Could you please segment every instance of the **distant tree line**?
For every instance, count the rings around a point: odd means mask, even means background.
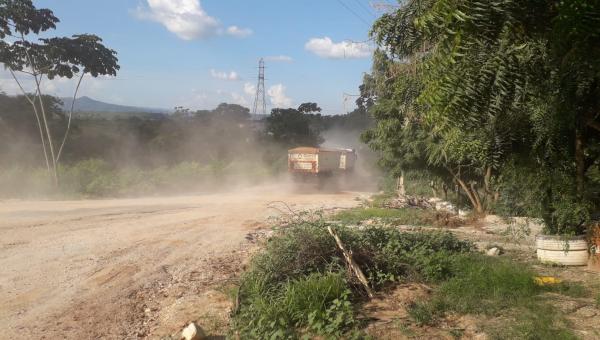
[[[174,113],[160,118],[142,118],[135,116],[127,118],[102,119],[100,114],[83,118],[73,118],[71,129],[64,151],[63,160],[70,163],[92,158],[102,159],[112,164],[132,164],[147,167],[166,165],[186,161],[227,163],[235,159],[256,158],[270,163],[285,156],[285,149],[299,145],[316,146],[323,142],[322,132],[334,128],[359,131],[367,127],[370,121],[364,110],[357,110],[347,115],[326,116],[320,114],[320,109],[316,103],[303,104],[297,109],[273,109],[270,115],[262,120],[252,119],[248,108],[235,104],[222,103],[212,110],[191,110],[177,106]],[[10,96],[0,93],[0,157],[4,165],[13,164],[32,166],[41,166],[41,146],[33,110],[24,96]],[[61,110],[60,99],[47,96],[45,100],[50,117],[49,122],[57,132],[63,131],[67,117]]]

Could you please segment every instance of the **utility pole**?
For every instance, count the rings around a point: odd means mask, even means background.
[[[252,114],[256,115],[258,114],[263,115],[267,115],[266,109],[265,90],[265,86],[264,82],[265,78],[264,73],[265,67],[263,57],[259,61],[259,66],[258,83],[256,88],[256,92]]]

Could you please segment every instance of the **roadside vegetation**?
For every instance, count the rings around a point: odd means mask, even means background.
[[[101,159],[89,159],[70,164],[60,165],[57,170],[61,179],[59,191],[54,185],[49,174],[42,168],[17,167],[5,168],[0,172],[0,197],[11,198],[17,197],[32,198],[42,197],[69,198],[115,197],[203,192],[222,189],[251,183],[255,184],[270,180],[278,176],[279,170],[276,166],[269,167],[261,162],[242,161],[228,163],[218,162],[202,163],[191,161],[153,167],[130,166],[115,166]]]
[[[376,295],[384,297],[398,285],[415,284],[431,287],[427,297],[406,307],[411,322],[402,324],[405,332],[409,328],[417,332],[424,327],[437,327],[450,336],[456,327],[446,326],[458,315],[480,315],[482,321],[476,327],[493,338],[528,338],[575,339],[562,312],[543,299],[543,294],[549,292],[566,295],[587,296],[591,293],[577,284],[565,282],[559,285],[541,285],[535,282],[536,273],[531,267],[508,258],[489,257],[477,252],[473,244],[459,239],[449,232],[425,228],[416,232],[403,232],[391,226],[372,225],[360,227],[348,227],[345,222],[339,222],[339,215],[331,217],[337,222],[328,222],[324,219],[297,221],[282,228],[267,242],[264,249],[251,260],[249,268],[241,278],[231,330],[242,338],[267,338],[278,339],[322,336],[326,338],[362,338],[369,335],[369,318],[361,309],[369,300],[363,287],[350,271],[334,239],[328,232],[327,226],[333,227],[347,249],[351,250],[355,261],[363,271]],[[411,209],[417,214],[427,215],[423,210]]]
[[[376,20],[370,32],[378,48],[374,55],[371,73],[364,75],[357,104],[375,118],[375,125],[363,133],[363,140],[381,155],[380,162],[394,177],[427,177],[440,198],[451,192],[459,205],[467,205],[478,215],[499,211],[507,215],[543,218],[547,234],[568,235],[581,234],[600,210],[600,100],[600,48],[600,31],[597,19],[600,15],[599,2],[579,1],[510,1],[496,2],[429,0],[405,1]]]
[[[71,127],[60,161],[56,167],[57,185],[54,170],[49,172],[43,161],[43,150],[36,127],[33,111],[25,96],[10,96],[0,93],[0,142],[3,146],[0,150],[0,197],[101,197],[146,194],[194,192],[200,190],[209,190],[224,184],[258,183],[265,179],[284,175],[287,164],[287,148],[300,145],[318,145],[331,130],[343,134],[351,146],[359,145],[360,130],[370,121],[363,110],[340,116],[322,116],[316,103],[302,103],[303,112],[296,109],[276,110],[269,117],[251,117],[248,108],[239,105],[222,103],[212,110],[191,110],[180,108],[170,115],[157,115],[145,119],[132,115],[108,120],[99,114],[82,119],[80,113],[70,121]],[[57,133],[62,133],[69,120],[58,98],[45,97],[50,127]],[[367,159],[369,153],[364,149],[360,159]]]
[[[360,207],[358,208],[350,209],[340,212],[333,217],[332,218],[339,221],[343,224],[358,224],[367,221],[370,223],[377,222],[379,223],[384,222],[391,223],[397,225],[411,225],[415,226],[430,225],[434,220],[434,214],[429,211],[421,211],[417,209],[387,209],[380,207]]]

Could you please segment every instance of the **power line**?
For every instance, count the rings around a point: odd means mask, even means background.
[[[349,11],[361,21],[370,28],[371,24],[356,12],[351,8],[345,4],[342,0],[337,0],[338,4],[339,3]]]
[[[356,3],[370,15],[374,17],[376,17],[375,13],[368,7],[359,0],[354,0]]]

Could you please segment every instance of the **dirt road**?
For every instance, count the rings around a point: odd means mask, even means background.
[[[227,313],[224,296],[215,297],[215,286],[223,285],[226,279],[241,268],[239,252],[243,253],[248,234],[264,226],[265,219],[278,213],[266,206],[273,201],[285,201],[298,210],[355,206],[360,194],[351,192],[307,194],[292,193],[275,184],[225,193],[180,197],[104,200],[58,201],[0,201],[0,339],[92,339],[157,338],[176,332],[186,321],[190,321],[208,305]],[[209,314],[208,319],[218,323],[223,319]]]

